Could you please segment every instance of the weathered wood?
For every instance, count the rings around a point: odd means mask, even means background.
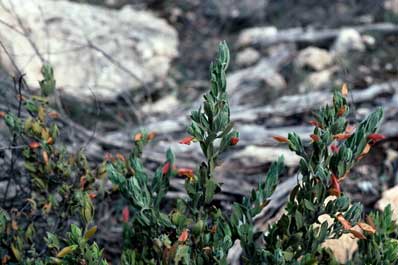
[[[307,43],[316,43],[330,41],[336,38],[342,29],[324,29],[320,30],[316,29],[294,28],[292,29],[283,30],[272,33],[261,34],[261,31],[249,29],[242,32],[238,40],[238,46],[242,47],[251,45],[264,47],[274,45],[280,43],[294,42]],[[391,23],[377,23],[351,27],[361,33],[375,32],[385,34],[394,33],[398,32],[398,25]]]

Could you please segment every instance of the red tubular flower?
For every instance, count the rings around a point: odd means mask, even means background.
[[[126,161],[125,157],[120,153],[116,153],[116,157],[120,160],[124,162],[125,161]]]
[[[137,142],[141,140],[143,136],[142,133],[137,133],[136,135],[135,133],[134,140],[136,142]]]
[[[188,229],[185,229],[180,235],[178,239],[179,242],[184,242],[188,239],[189,235],[189,233]]]
[[[337,196],[339,196],[341,194],[341,190],[339,182],[336,176],[334,175],[332,175],[331,178],[331,194]]]
[[[319,136],[315,134],[311,134],[310,137],[313,141],[314,142],[319,142],[320,141],[320,137]]]
[[[316,126],[314,127],[322,128],[321,124],[319,122],[315,120],[310,120],[308,123],[311,125]]]
[[[371,234],[375,234],[376,233],[376,229],[372,226],[366,223],[362,222],[358,223],[359,227],[364,231],[365,231]]]
[[[40,143],[36,142],[31,142],[29,145],[30,148],[32,149],[36,149],[40,147]]]
[[[58,119],[60,116],[58,112],[54,111],[50,112],[49,111],[48,116],[51,117],[53,119]]]
[[[348,125],[345,130],[345,133],[352,134],[354,132],[355,128],[353,125]]]
[[[170,166],[170,162],[167,162],[167,164],[166,162],[162,168],[162,174],[164,175],[168,173]]]
[[[129,210],[127,206],[125,206],[122,211],[122,218],[124,223],[128,223],[129,219]]]
[[[365,235],[364,235],[362,230],[360,226],[359,228],[359,225],[357,225],[353,227],[348,230],[353,236],[359,239],[366,239]]]
[[[371,145],[370,144],[366,144],[366,145],[363,150],[361,154],[358,156],[357,160],[360,160],[368,154],[371,148]]]
[[[345,230],[348,230],[352,228],[352,226],[348,220],[346,220],[342,214],[340,214],[336,216],[336,218],[342,225]]]
[[[339,152],[339,148],[336,144],[332,144],[331,143],[330,148],[333,153],[338,153]]]
[[[287,143],[289,142],[288,138],[281,136],[273,136],[272,138],[278,142],[281,143]]]
[[[80,179],[80,187],[83,191],[84,190],[86,182],[87,182],[87,180],[85,176],[82,176]]]
[[[156,133],[154,132],[150,132],[147,136],[147,140],[149,141],[153,140],[156,136]]]
[[[342,133],[334,135],[334,139],[337,140],[345,140],[347,139],[352,135],[348,133]]]
[[[368,137],[368,141],[369,140],[373,143],[375,143],[386,138],[384,135],[376,133],[372,133],[374,134],[370,134]]]
[[[113,158],[112,154],[111,154],[107,152],[106,154],[105,152],[104,159],[104,160],[108,161],[112,161],[113,159]]]
[[[343,107],[340,107],[337,113],[338,118],[339,117],[343,116],[346,111],[346,107],[345,106],[341,106]]]
[[[185,137],[178,142],[181,144],[190,145],[194,138],[195,137],[190,136],[186,136],[188,137]]]
[[[182,168],[178,169],[178,175],[180,176],[184,176],[188,177],[188,179],[192,180],[194,177],[194,173],[192,169],[186,168]]]
[[[235,145],[239,142],[239,138],[237,137],[232,137],[230,140],[231,145]]]

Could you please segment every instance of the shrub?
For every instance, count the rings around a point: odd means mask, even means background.
[[[124,265],[141,264],[227,264],[228,253],[235,240],[239,240],[243,251],[241,259],[244,264],[338,264],[331,251],[323,247],[322,243],[348,233],[359,239],[358,248],[349,264],[393,264],[398,262],[396,233],[398,225],[393,221],[391,208],[387,207],[383,213],[372,213],[363,221],[363,207],[358,203],[352,203],[342,190],[341,184],[355,164],[368,153],[372,145],[383,137],[376,133],[383,116],[383,109],[377,109],[356,126],[350,125],[347,119],[349,108],[347,100],[347,85],[333,92],[333,105],[328,105],[317,111],[311,123],[314,127],[310,143],[306,143],[295,132],[286,136],[274,136],[275,141],[285,144],[300,157],[298,183],[291,193],[284,215],[265,232],[255,231],[253,220],[269,202],[271,196],[284,169],[282,157],[273,162],[268,172],[249,196],[233,204],[231,212],[223,211],[214,201],[214,196],[221,191],[223,185],[216,180],[215,169],[219,164],[221,154],[239,143],[239,135],[230,119],[230,111],[226,86],[226,72],[229,62],[229,52],[225,43],[220,43],[218,57],[211,66],[211,86],[209,92],[205,94],[202,106],[191,113],[191,123],[187,130],[188,135],[179,142],[183,144],[199,144],[205,159],[197,168],[176,168],[175,157],[171,150],[167,151],[164,163],[152,174],[145,169],[141,157],[145,145],[154,139],[154,133],[142,131],[134,135],[134,149],[125,157],[120,154],[110,156],[96,168],[91,168],[83,152],[71,155],[62,145],[57,143],[59,129],[52,120],[58,115],[48,110],[48,97],[56,87],[51,67],[46,66],[42,69],[44,78],[40,83],[42,95],[23,99],[20,92],[19,99],[20,107],[16,114],[8,113],[4,118],[12,136],[10,150],[25,166],[21,171],[12,160],[12,171],[28,189],[17,209],[0,209],[0,255],[4,264],[107,264],[97,244],[91,239],[98,229],[93,223],[94,209],[94,198],[98,191],[94,180],[108,177],[130,204],[123,211],[123,242],[120,263]],[[178,176],[185,177],[186,198],[177,198],[171,211],[166,211],[163,206],[169,187],[169,179]]]

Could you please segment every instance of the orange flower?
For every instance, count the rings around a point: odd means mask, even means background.
[[[42,152],[42,157],[45,164],[47,165],[49,161],[48,153],[44,150]]]
[[[186,168],[181,168],[179,169],[178,170],[178,175],[181,176],[186,176],[189,180],[193,180],[194,176],[194,173],[192,169]]]
[[[142,140],[142,135],[143,137],[142,133],[137,133],[136,135],[135,133],[134,140],[136,142]]]
[[[374,134],[370,134],[368,137],[368,141],[369,139],[372,143],[373,144],[377,142],[386,138],[384,135],[376,133],[372,133]]]
[[[210,231],[211,234],[215,234],[217,231],[217,225],[213,225]]]
[[[358,156],[357,160],[360,160],[368,154],[371,148],[371,145],[370,144],[366,144],[365,148],[364,149],[360,155]]]
[[[352,226],[348,220],[346,220],[342,214],[340,214],[336,216],[336,218],[342,225],[345,230],[348,230],[352,228]]]
[[[104,160],[109,161],[113,160],[113,158],[112,154],[111,154],[107,152],[106,154],[105,152],[104,159]]]
[[[31,142],[29,145],[30,148],[32,149],[36,149],[40,147],[40,143],[36,142]]]
[[[54,139],[51,137],[50,136],[47,140],[47,144],[52,145],[54,143]]]
[[[330,192],[332,195],[339,196],[341,192],[340,184],[339,183],[338,178],[334,175],[332,175],[331,178],[331,187]]]
[[[96,198],[96,194],[94,193],[89,193],[89,195],[88,195],[90,199],[92,199]]]
[[[239,142],[239,138],[237,137],[232,137],[230,140],[231,145],[235,145]]]
[[[60,116],[58,112],[54,111],[50,112],[49,111],[48,116],[51,117],[53,119],[58,119]]]
[[[339,152],[339,148],[336,144],[332,144],[331,143],[330,148],[333,153],[338,153]]]
[[[181,144],[190,145],[191,143],[194,139],[194,137],[190,136],[186,136],[188,137],[185,137],[178,142]]]
[[[0,111],[0,118],[4,118],[6,115],[6,113],[2,111]]]
[[[80,187],[83,191],[85,186],[85,185],[87,181],[85,176],[82,176],[80,179]]]
[[[320,137],[319,136],[315,134],[311,134],[310,137],[313,141],[314,142],[319,142],[320,141]]]
[[[7,255],[6,255],[2,257],[2,263],[3,265],[7,264],[10,259],[11,261],[11,257]]]
[[[188,229],[184,229],[182,233],[180,235],[178,239],[179,242],[184,242],[188,239],[189,235],[189,231]]]
[[[311,120],[310,119],[309,124],[319,128],[322,128],[321,124],[317,121],[315,120]]]
[[[347,139],[352,135],[348,133],[342,133],[334,135],[334,137],[332,137],[336,140],[340,140],[338,141],[342,140],[346,140]]]
[[[278,142],[281,143],[287,143],[289,142],[288,138],[281,136],[273,136],[272,138]]]
[[[339,117],[343,116],[346,111],[346,107],[345,106],[341,106],[343,107],[340,107],[337,113],[338,118]]]
[[[362,232],[362,229],[358,226],[356,226],[347,230],[355,237],[359,239],[366,239],[366,238]]]
[[[156,133],[154,132],[150,132],[147,136],[147,140],[150,141],[154,139],[156,135]]]
[[[357,224],[359,225],[359,226],[362,230],[372,234],[375,234],[376,233],[376,229],[370,225],[366,223],[362,222],[361,222]]]
[[[122,211],[122,218],[124,223],[128,223],[129,219],[129,208],[126,206],[125,206]]]
[[[169,171],[170,166],[170,162],[167,162],[167,164],[166,162],[162,168],[162,174],[164,175],[168,173]]]
[[[346,133],[351,134],[354,132],[355,128],[353,125],[348,125],[345,130]]]
[[[125,157],[120,153],[116,153],[116,157],[120,160],[124,162],[125,161],[126,161]]]
[[[344,97],[346,97],[348,94],[348,87],[346,83],[343,83],[342,87],[341,88],[341,92]]]

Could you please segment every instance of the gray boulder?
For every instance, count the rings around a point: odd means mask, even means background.
[[[162,81],[167,76],[171,60],[177,56],[178,39],[176,30],[165,21],[146,11],[137,11],[128,6],[120,10],[110,10],[100,7],[63,1],[39,0],[0,0],[0,18],[5,23],[0,23],[0,40],[7,49],[8,55],[0,47],[0,62],[11,74],[15,73],[15,65],[26,74],[28,84],[34,88],[38,86],[38,82],[41,78],[40,69],[44,61],[53,65],[58,88],[65,94],[87,102],[93,100],[91,89],[99,100],[112,101],[121,93],[139,88],[146,84]]]

